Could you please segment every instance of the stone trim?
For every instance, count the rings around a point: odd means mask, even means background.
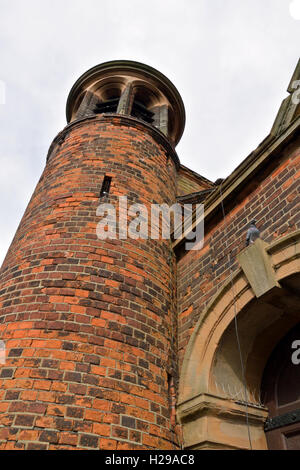
[[[248,432],[245,422],[245,406],[231,400],[214,396],[210,394],[202,394],[193,399],[181,404],[178,410],[178,417],[183,427],[184,447],[190,449],[249,449],[249,443]],[[253,440],[254,448],[260,448],[261,445],[257,437],[262,431],[268,412],[265,408],[256,407],[252,405],[248,405],[248,412],[250,433],[254,438]],[[230,434],[234,435],[237,428],[238,430],[237,442],[235,446]]]
[[[159,129],[165,136],[168,136],[168,122],[169,118],[168,113],[168,107],[165,103],[164,105],[159,105],[151,109],[154,113],[154,121],[153,125]]]
[[[125,60],[118,60],[103,63],[96,66],[86,72],[76,81],[69,94],[66,107],[66,111],[67,121],[70,122],[73,114],[73,109],[79,96],[83,91],[95,85],[100,79],[105,78],[122,76],[133,77],[137,79],[142,79],[145,83],[149,83],[151,88],[159,91],[166,99],[170,105],[174,119],[174,128],[172,132],[172,138],[176,146],[179,142],[184,130],[186,118],[184,105],[181,97],[178,91],[171,81],[163,74],[154,68],[138,62]]]

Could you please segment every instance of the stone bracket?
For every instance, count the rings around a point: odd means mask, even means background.
[[[241,252],[237,257],[240,265],[257,298],[262,296],[275,287],[279,288],[281,287],[276,278],[275,271],[272,265],[271,259],[267,252],[268,244],[261,239],[257,239],[254,243]]]
[[[196,418],[209,415],[221,416],[244,422],[245,412],[245,405],[226,397],[214,395],[207,393],[203,393],[179,404],[177,413],[179,421],[182,423],[192,421]],[[267,414],[267,410],[263,407],[253,403],[248,403],[249,419],[251,423],[260,424],[266,420]]]
[[[299,105],[297,87],[298,89],[297,83],[300,79],[300,58],[299,60],[287,90],[290,95],[282,102],[281,106],[277,115],[271,131],[271,135],[275,136],[281,134],[291,123],[299,114]],[[296,92],[296,100],[293,96],[294,92]]]

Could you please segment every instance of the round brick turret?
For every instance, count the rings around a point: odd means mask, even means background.
[[[179,162],[174,148],[182,135],[184,124],[184,108],[179,94],[169,80],[156,70],[135,62],[117,61],[99,65],[82,76],[73,87],[67,103],[68,125],[55,139],[50,148],[45,169],[28,206],[3,264],[0,275],[0,338],[6,346],[6,361],[0,367],[0,449],[177,449],[179,444],[176,429],[174,406],[176,377],[176,346],[177,336],[175,276],[175,262],[169,239],[101,239],[97,236],[97,227],[101,219],[96,210],[102,202],[119,208],[119,196],[128,196],[128,206],[135,203],[143,204],[151,215],[151,204],[174,204],[176,200],[176,172]]]

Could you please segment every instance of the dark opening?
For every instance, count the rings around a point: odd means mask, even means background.
[[[119,100],[119,98],[114,98],[103,102],[97,103],[95,108],[94,111],[95,114],[112,113],[116,113],[117,111]]]
[[[131,115],[151,124],[154,122],[154,113],[148,110],[142,103],[138,101],[134,101],[132,108]]]
[[[173,379],[172,375],[168,373],[167,375],[168,391],[168,399],[169,409],[171,413],[172,407],[172,393]]]
[[[112,178],[108,176],[105,176],[103,182],[100,194],[100,197],[103,197],[108,195],[110,190]]]

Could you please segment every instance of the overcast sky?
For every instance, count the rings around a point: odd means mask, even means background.
[[[90,68],[105,61],[120,59],[134,60],[151,65],[166,75],[177,87],[185,103],[187,118],[186,129],[177,150],[181,163],[214,181],[218,178],[227,176],[268,135],[282,100],[287,96],[286,89],[299,57],[300,31],[300,0],[71,0],[0,0],[0,209],[1,219],[0,242],[0,265],[4,257],[31,195],[44,168],[47,151],[54,137],[65,125],[65,104],[70,89],[79,76]],[[5,88],[5,104],[1,104]]]

